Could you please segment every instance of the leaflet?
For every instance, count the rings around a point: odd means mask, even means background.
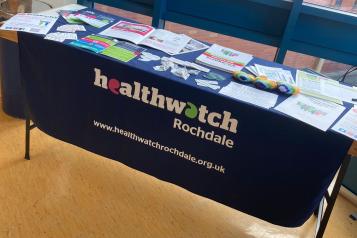
[[[297,95],[291,96],[277,106],[274,109],[283,113],[315,127],[321,130],[326,131],[337,119],[345,109],[343,106],[327,101],[316,98],[299,94]]]
[[[263,91],[255,88],[244,85],[234,82],[230,82],[227,86],[223,87],[219,92],[221,94],[240,100],[259,106],[268,109],[272,107],[276,104],[278,97],[278,95],[268,92]]]
[[[354,140],[357,140],[357,108],[355,107],[353,108],[352,108],[335,124],[332,129],[333,130]]]
[[[306,95],[330,101],[340,104],[342,104],[342,101],[335,95],[338,94],[336,87],[339,85],[339,82],[314,74],[313,74],[298,70],[296,74],[296,82],[297,86],[301,89],[301,93],[305,94]]]
[[[19,31],[27,32],[31,33],[40,34],[47,34],[55,23],[57,21],[58,17],[48,16],[30,13],[18,13],[3,24],[0,29],[4,30]]]

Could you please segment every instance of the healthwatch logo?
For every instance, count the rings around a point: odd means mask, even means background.
[[[183,115],[190,119],[195,119],[204,124],[207,124],[215,128],[219,128],[235,134],[237,133],[238,120],[232,117],[231,112],[225,111],[221,113],[209,111],[206,105],[200,105],[198,108],[194,103],[186,101],[185,102],[160,94],[158,89],[154,87],[147,87],[138,82],[134,81],[133,84],[127,83],[111,77],[108,80],[108,76],[104,75],[100,69],[94,68],[95,77],[94,80],[94,85],[107,90],[116,95],[126,96],[151,106],[160,108],[167,111],[175,113],[179,115]],[[175,118],[173,127],[201,138],[215,142],[226,146],[232,148],[234,143],[232,140],[228,139],[226,135],[218,135],[213,131],[204,131],[199,127],[190,127],[189,125],[185,124],[179,119]]]

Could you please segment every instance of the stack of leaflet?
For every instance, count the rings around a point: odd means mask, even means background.
[[[257,64],[255,64],[250,66],[244,67],[256,76],[265,76],[271,80],[278,82],[284,82],[293,85],[295,85],[295,81],[290,71],[289,70],[285,70],[282,68],[274,67],[270,67]]]

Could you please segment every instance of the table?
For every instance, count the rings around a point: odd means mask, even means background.
[[[98,154],[121,162],[133,168],[180,186],[190,191],[270,222],[279,225],[291,227],[299,226],[304,223],[318,206],[328,187],[346,155],[352,141],[330,130],[324,132],[272,110],[268,110],[218,94],[216,91],[195,85],[193,76],[185,81],[166,72],[158,72],[152,69],[159,62],[149,62],[145,63],[135,60],[128,63],[124,63],[99,55],[61,43],[44,40],[42,36],[19,33],[20,58],[24,89],[28,104],[30,116],[38,128],[52,136]],[[198,132],[219,135],[216,143],[193,134]],[[193,61],[201,52],[180,56],[179,58]],[[251,63],[257,63],[273,66],[274,63],[255,58]],[[99,30],[87,27],[88,32],[78,34],[82,36]],[[231,80],[229,74],[224,74],[228,79],[220,83],[221,87]],[[147,50],[162,57],[166,54],[153,50]],[[61,19],[52,30],[65,22]],[[285,99],[285,96],[279,96],[279,102]],[[278,65],[293,71],[293,69]],[[185,104],[184,109],[179,108]],[[178,124],[183,125],[178,129]],[[198,111],[196,116],[195,107]]]

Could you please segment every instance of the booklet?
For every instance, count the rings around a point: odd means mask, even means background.
[[[19,31],[27,32],[31,33],[40,34],[47,34],[55,23],[57,21],[58,17],[48,16],[38,14],[28,13],[18,13],[3,24],[0,29],[4,30]]]
[[[119,21],[119,22],[101,32],[100,34],[103,35],[126,40],[136,44],[144,45],[150,47],[160,50],[169,54],[176,54],[180,52],[187,44],[191,39],[191,38],[185,35],[179,34],[174,33],[166,30],[160,29],[156,29],[148,25],[123,21]]]
[[[196,62],[221,70],[231,73],[240,70],[253,59],[252,55],[244,53],[228,48],[215,44],[213,44],[209,49],[199,56],[196,60]]]

